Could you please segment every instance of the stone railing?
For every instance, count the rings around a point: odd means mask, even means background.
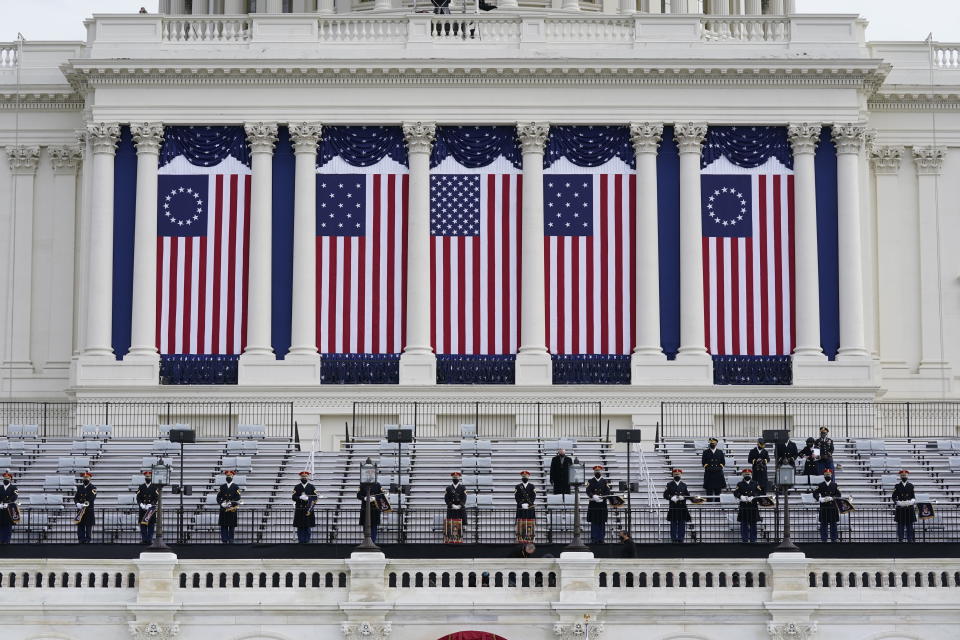
[[[759,43],[784,42],[790,42],[790,19],[784,18],[738,17],[721,17],[711,16],[702,19],[703,38],[708,41],[719,42],[755,42]]]
[[[18,43],[0,43],[0,69],[15,68],[17,64],[18,56]]]
[[[218,43],[246,42],[250,39],[251,25],[251,19],[228,17],[221,18],[207,17],[175,17],[164,19],[161,23],[161,41],[166,42]]]
[[[937,43],[933,45],[932,55],[933,59],[932,62],[935,67],[942,69],[960,69],[960,44],[951,44]]]

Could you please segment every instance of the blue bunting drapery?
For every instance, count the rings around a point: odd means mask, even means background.
[[[630,360],[630,355],[611,355],[589,354],[565,355],[553,354],[552,358],[553,368],[552,376],[554,385],[565,384],[626,385],[631,383]]]
[[[725,157],[736,166],[746,168],[755,168],[765,164],[770,157],[775,157],[783,166],[793,169],[793,159],[792,150],[787,137],[786,127],[762,126],[710,126],[701,158],[701,167],[705,167],[721,157]]]
[[[505,126],[445,126],[438,128],[437,136],[431,156],[431,167],[435,167],[449,156],[465,167],[472,168],[479,168],[489,165],[499,156],[504,156],[515,168],[521,168],[522,162],[516,139],[516,132],[513,127]]]
[[[239,355],[204,355],[182,354],[165,354],[161,356],[160,371],[160,383],[166,385],[237,385]]]
[[[715,385],[792,385],[792,362],[790,356],[713,356]]]
[[[323,134],[317,158],[317,166],[323,166],[337,155],[352,166],[364,167],[373,165],[387,157],[404,166],[408,165],[406,145],[401,128],[396,126],[331,126],[323,128]]]
[[[164,140],[160,156],[160,166],[164,166],[178,156],[183,155],[189,163],[195,166],[209,167],[217,165],[230,155],[249,167],[250,160],[245,131],[241,126],[169,126],[164,129]]]
[[[321,354],[321,384],[399,384],[399,354]]]
[[[629,138],[629,128],[625,126],[568,126],[560,125],[551,128],[543,165],[549,167],[564,156],[573,164],[584,167],[593,167],[602,165],[616,157],[633,169],[635,165],[635,157]]]
[[[515,384],[515,357],[512,353],[507,355],[437,355],[437,384]]]

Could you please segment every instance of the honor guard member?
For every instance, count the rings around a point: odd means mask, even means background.
[[[295,507],[293,525],[296,528],[298,543],[305,544],[310,542],[312,528],[316,523],[312,507],[319,497],[313,484],[309,482],[310,472],[306,471],[299,472],[300,482],[293,488],[292,497]]]
[[[800,450],[798,456],[804,460],[804,465],[801,474],[806,476],[817,475],[817,463],[814,451],[816,447],[814,438],[808,437],[806,440],[806,446]]]
[[[461,520],[463,525],[466,526],[466,513],[465,509],[467,497],[466,490],[461,480],[463,475],[459,472],[451,472],[451,483],[445,489],[444,501],[447,508],[446,519]]]
[[[750,452],[748,456],[748,461],[752,466],[754,479],[763,490],[765,492],[768,486],[768,477],[767,468],[770,461],[770,455],[768,450],[766,450],[763,438],[758,438],[757,444]]]
[[[564,448],[560,448],[555,456],[551,459],[550,474],[550,480],[554,494],[570,494],[569,473],[569,469],[573,463],[572,457],[566,456]]]
[[[824,479],[813,492],[813,498],[819,502],[819,516],[818,514],[820,537],[822,542],[828,542],[828,531],[830,542],[836,542],[838,537],[838,523],[840,519],[839,505],[835,501],[842,496],[836,483],[833,479],[833,472],[827,468],[823,473]]]
[[[672,481],[667,484],[663,496],[669,503],[667,518],[670,523],[671,535],[671,541],[675,543],[684,543],[686,524],[691,520],[691,515],[688,509],[687,500],[690,496],[687,486],[682,480],[682,469],[672,469]]]
[[[898,542],[915,542],[914,524],[917,519],[915,508],[916,501],[914,485],[908,481],[909,471],[904,469],[899,471],[899,481],[893,489],[892,498],[896,506],[895,513],[895,520],[897,524],[897,534]]]
[[[95,523],[94,506],[97,491],[95,486],[91,483],[92,475],[90,472],[84,472],[80,474],[81,482],[78,486],[74,496],[74,499],[77,509],[87,506],[83,516],[77,524],[77,531],[78,541],[82,544],[91,543],[92,528]]]
[[[516,514],[516,530],[518,542],[534,542],[536,513],[535,506],[537,494],[534,484],[529,482],[530,472],[525,470],[520,472],[521,482],[515,485],[515,500],[517,505]]]
[[[361,482],[357,494],[357,498],[361,503],[361,507],[359,519],[359,523],[362,528],[365,524],[366,513],[369,511],[370,535],[372,541],[377,542],[378,529],[381,519],[381,511],[376,500],[376,496],[383,493],[382,485],[375,481],[371,483],[365,483]]]
[[[136,500],[138,504],[138,521],[140,524],[141,539],[144,544],[150,544],[153,540],[156,522],[156,511],[151,515],[147,525],[143,524],[146,515],[149,510],[157,505],[159,501],[159,489],[152,481],[152,470],[143,471],[144,478],[144,482],[140,484],[136,492]]]
[[[604,470],[601,465],[597,465],[593,467],[594,476],[587,481],[586,492],[589,499],[587,514],[587,519],[591,524],[591,544],[603,544],[605,540],[605,530],[608,517],[608,502],[606,496],[612,495],[612,490],[608,480],[602,476]]]
[[[815,441],[815,447],[819,449],[819,457],[817,471],[817,475],[823,475],[824,469],[829,469],[835,473],[834,458],[833,460],[834,448],[834,442],[829,436],[829,429],[826,427],[821,427],[819,431],[820,435],[819,439]]]
[[[704,471],[703,486],[707,496],[719,496],[722,490],[727,486],[723,471],[725,464],[725,456],[723,451],[718,448],[718,442],[717,438],[710,438],[708,448],[704,450],[701,459]]]
[[[234,483],[235,471],[231,470],[224,470],[225,482],[219,488],[216,499],[220,509],[218,521],[220,528],[221,541],[226,544],[234,544],[234,534],[238,521],[237,507],[241,499],[241,492],[238,486]]]
[[[752,468],[744,468],[742,472],[742,480],[737,484],[733,496],[739,500],[738,511],[738,521],[740,524],[741,542],[757,542],[757,533],[758,523],[761,519],[759,508],[754,499],[759,496],[765,495],[765,491],[752,477],[753,472]]]
[[[2,484],[0,484],[0,544],[9,544],[11,541],[13,525],[15,524],[13,516],[11,513],[11,505],[15,508],[18,498],[18,488],[12,481],[14,476],[9,472],[2,473]]]

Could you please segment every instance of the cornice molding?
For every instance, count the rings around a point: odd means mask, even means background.
[[[664,128],[663,123],[657,122],[638,122],[630,124],[630,140],[633,146],[635,154],[648,153],[656,154],[660,145]]]
[[[83,97],[69,86],[54,86],[49,87],[17,90],[13,87],[7,86],[0,88],[0,111],[8,110],[35,111],[79,111],[83,109],[84,103]]]

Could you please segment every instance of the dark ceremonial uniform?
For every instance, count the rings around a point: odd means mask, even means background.
[[[10,504],[17,502],[18,498],[18,488],[14,483],[8,484],[0,484],[0,504],[6,505],[0,511],[0,544],[6,544],[10,543],[12,535],[12,530],[14,523],[10,515],[8,508]]]
[[[77,525],[77,535],[79,543],[88,543],[91,541],[92,529],[95,523],[95,518],[94,505],[97,491],[95,486],[91,483],[84,485],[82,482],[77,488],[74,497],[74,502],[77,504],[88,503],[88,507],[82,519]]]
[[[592,477],[587,481],[586,490],[589,500],[587,512],[587,520],[591,525],[591,543],[596,544],[604,543],[605,535],[605,526],[608,519],[608,502],[605,497],[613,493],[607,478]],[[604,498],[598,502],[593,497]]]
[[[917,519],[915,507],[912,503],[910,506],[896,506],[895,511],[895,520],[897,524],[897,537],[900,542],[906,541],[911,542],[915,542],[914,524]],[[892,498],[894,502],[903,501],[916,501],[914,486],[909,482],[902,481],[897,483],[892,492]]]
[[[815,445],[808,445],[799,451],[798,457],[805,459],[801,474],[806,476],[817,475],[817,462],[814,458],[813,448],[815,448]]]
[[[664,499],[668,502],[667,520],[671,523],[671,538],[672,542],[683,543],[685,536],[686,523],[692,520],[691,515],[688,509],[686,498],[690,496],[687,485],[682,481],[671,480],[667,484],[663,494]],[[675,495],[684,498],[676,501],[671,500]]]
[[[829,533],[830,542],[836,542],[838,537],[837,524],[840,519],[839,506],[836,500],[842,496],[836,482],[830,479],[829,483],[825,478],[824,482],[819,483],[813,494],[814,499],[819,502],[819,507],[818,519],[820,524],[820,536],[822,542],[827,542]],[[834,499],[827,502],[820,502],[825,496]]]
[[[789,440],[784,444],[775,444],[775,456],[777,464],[786,465],[795,465],[796,460],[799,456],[798,450],[795,442]]]
[[[521,482],[515,486],[515,500],[517,505],[516,514],[516,530],[518,542],[533,542],[535,535],[535,522],[536,516],[535,505],[537,496],[535,486],[530,482],[525,483]],[[529,508],[523,509],[522,504],[527,504]]]
[[[550,474],[550,481],[552,485],[554,494],[570,494],[569,473],[569,469],[573,463],[573,459],[569,456],[556,454],[551,461]]]
[[[765,492],[768,486],[768,477],[767,468],[770,461],[770,455],[768,449],[755,446],[748,455],[748,461],[752,466],[754,480]]]
[[[757,542],[757,524],[761,519],[759,507],[754,500],[747,502],[740,501],[738,507],[738,521],[740,525],[742,542]],[[765,490],[753,479],[748,480],[744,479],[737,484],[733,494],[738,500],[743,497],[750,498],[765,495]]]
[[[820,450],[820,459],[817,463],[817,475],[822,475],[825,469],[835,470],[833,458],[834,450],[834,441],[827,435],[823,435],[816,441],[814,446]]]
[[[147,525],[142,524],[147,511],[141,505],[145,504],[150,505],[157,505],[159,501],[159,488],[151,482],[150,484],[144,483],[140,484],[136,493],[136,500],[138,504],[138,522],[140,525],[141,538],[143,543],[149,543],[153,540],[156,521],[156,513],[152,515]]]
[[[718,448],[714,449],[707,448],[703,453],[701,457],[701,462],[704,469],[704,475],[703,484],[705,492],[708,496],[715,496],[720,494],[722,490],[727,486],[723,471],[726,462],[724,452]]]
[[[361,502],[361,508],[359,518],[359,524],[364,527],[368,504],[366,500],[369,489],[370,502],[369,500],[370,533],[371,539],[376,543],[378,530],[381,519],[381,511],[374,496],[383,493],[382,486],[378,481],[371,483],[360,483],[356,498]]]
[[[241,491],[235,482],[221,484],[217,494],[217,501],[220,509],[218,522],[220,527],[221,537],[222,542],[228,544],[232,544],[234,540],[234,532],[238,522],[238,514],[237,510],[229,511],[223,505],[224,501],[232,504],[241,502]]]
[[[312,512],[308,514],[309,500],[301,500],[302,495],[316,497],[317,493],[314,484],[299,482],[294,487],[292,493],[292,497],[295,507],[293,525],[297,529],[298,542],[303,543],[309,543],[311,536],[311,528],[315,526],[316,522],[315,514]]]
[[[465,487],[462,481],[455,484],[451,483],[445,489],[444,501],[447,507],[446,518],[461,520],[463,525],[466,525],[467,517],[465,508],[467,496]],[[456,505],[460,507],[459,509],[451,508]]]

